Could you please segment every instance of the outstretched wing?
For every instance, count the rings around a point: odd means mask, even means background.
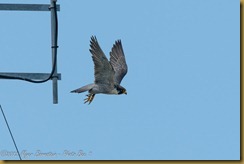
[[[94,64],[95,83],[104,84],[108,84],[113,85],[114,81],[114,71],[111,65],[100,47],[97,40],[95,36],[93,36],[91,37],[90,46],[90,51],[92,55],[92,57]]]
[[[116,41],[110,53],[110,62],[113,67],[114,71],[115,71],[115,75],[114,79],[115,83],[120,84],[124,76],[126,75],[128,68],[126,63],[124,54],[122,46],[121,40],[117,40],[119,41]]]

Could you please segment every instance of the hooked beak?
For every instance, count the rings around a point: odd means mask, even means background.
[[[126,91],[122,92],[127,95],[127,92]]]

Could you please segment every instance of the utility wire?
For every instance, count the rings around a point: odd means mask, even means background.
[[[0,104],[1,111],[3,115],[5,122],[7,126],[12,139],[17,152],[20,159],[21,161],[22,159],[19,152],[15,141],[9,126],[6,118],[2,108]]]
[[[58,45],[57,47],[58,33],[58,19],[57,12],[56,1],[54,1],[54,7],[53,5],[54,10],[55,22],[56,26],[55,27],[55,44],[57,45],[52,45],[52,49],[54,48],[56,53],[54,55],[54,61],[53,65],[52,70],[49,77],[47,79],[41,80],[35,80],[27,78],[18,77],[5,75],[0,75],[0,78],[9,79],[21,80],[33,83],[42,83],[46,82],[51,79],[53,78],[53,74],[54,74],[57,63],[57,51]]]

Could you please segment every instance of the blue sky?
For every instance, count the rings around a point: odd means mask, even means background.
[[[59,0],[62,9],[59,13],[58,72],[62,74],[62,80],[58,82],[59,102],[56,106],[52,104],[52,81],[42,84],[34,84],[22,81],[6,80],[0,80],[0,101],[23,159],[152,159],[163,160],[198,159],[213,160],[222,159],[235,160],[240,159],[240,64],[240,46],[239,1],[219,0],[210,1],[198,0],[156,0],[152,1],[146,0],[103,1],[95,0],[83,1],[75,0],[69,1]],[[51,68],[50,31],[50,12],[20,12],[0,11],[1,26],[0,31],[1,36],[0,41],[1,49],[0,72],[50,72]],[[108,57],[114,41],[121,38],[129,69],[121,84],[127,89],[128,95],[113,96],[109,95],[97,95],[91,105],[83,104],[86,93],[72,95],[69,91],[94,81],[93,64],[89,51],[89,43],[91,35],[96,35],[101,47]],[[0,116],[0,159],[18,159],[18,156],[4,155],[4,153],[16,151],[2,116]],[[34,3],[30,0],[1,0],[0,3]],[[39,0],[34,2],[48,4],[50,0]],[[48,152],[55,155],[48,157]]]

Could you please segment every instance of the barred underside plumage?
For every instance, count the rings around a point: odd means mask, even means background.
[[[127,94],[126,89],[120,85],[121,82],[123,78],[126,74],[128,70],[122,46],[121,40],[116,41],[112,48],[111,52],[110,53],[110,61],[109,61],[100,47],[98,42],[95,36],[91,36],[90,47],[89,51],[90,50],[94,64],[94,73],[95,79],[93,84],[89,84],[87,85],[72,91],[71,92],[75,93],[79,93],[87,91],[89,92],[86,99],[85,98],[85,103],[87,102],[90,104],[94,98],[96,94],[100,93],[107,94]]]

